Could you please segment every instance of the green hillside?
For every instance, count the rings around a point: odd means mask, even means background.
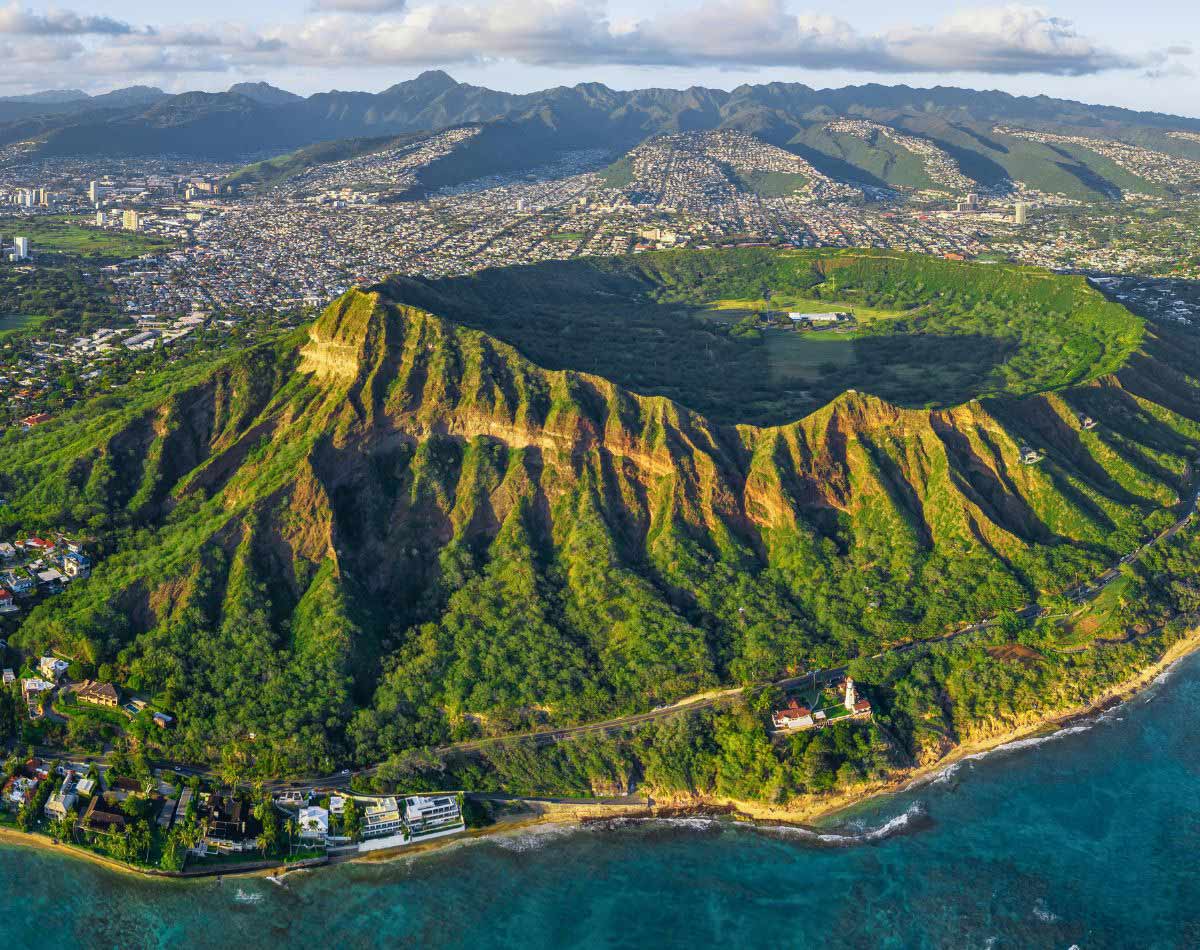
[[[923,158],[877,132],[867,139],[843,132],[831,131],[824,125],[811,125],[799,132],[786,144],[788,149],[799,154],[824,173],[837,180],[852,181],[870,185],[917,189],[935,188],[937,184],[927,175]]]
[[[314,144],[298,150],[245,166],[223,180],[224,185],[242,188],[267,188],[298,176],[319,166],[349,159],[400,146],[422,137],[419,133],[410,135],[356,138]]]
[[[863,655],[1061,590],[1095,573],[1172,518],[1200,444],[1200,392],[1189,370],[1199,356],[1189,338],[1162,338],[1071,279],[1012,269],[956,269],[888,254],[666,255],[478,275],[456,281],[399,282],[342,296],[308,330],[241,354],[147,378],[129,399],[103,398],[33,430],[0,437],[0,530],[77,526],[104,540],[93,576],[33,609],[11,635],[20,649],[57,649],[177,713],[179,727],[152,738],[153,750],[184,761],[232,758],[263,774],[321,770],[463,738],[639,711],[721,683],[751,682]],[[1031,346],[1032,331],[1011,330],[999,395],[938,408],[902,407],[859,389],[776,425],[752,426],[736,381],[718,390],[695,382],[689,392],[726,407],[719,422],[683,404],[594,374],[608,340],[584,347],[558,303],[573,293],[584,332],[598,331],[601,293],[630,360],[611,364],[628,378],[638,364],[685,389],[680,360],[738,353],[727,335],[693,329],[690,301],[758,295],[764,281],[782,290],[825,287],[925,306],[956,294],[1010,309],[1058,337],[1066,355]],[[654,348],[672,329],[628,308],[635,291],[676,315],[671,349]],[[957,335],[980,336],[988,319],[959,327],[950,320],[924,358],[931,365]],[[548,370],[530,352],[549,347],[551,320],[558,320],[560,364],[572,353],[579,365]],[[516,345],[463,324],[505,324]],[[521,301],[525,316],[501,307],[502,291]],[[1021,463],[1026,445],[1044,454],[1038,465]],[[914,325],[890,339],[928,336]]]

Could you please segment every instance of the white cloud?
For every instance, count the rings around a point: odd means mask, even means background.
[[[105,16],[82,15],[63,10],[52,10],[42,14],[21,6],[16,0],[8,5],[0,8],[0,34],[37,36],[72,35],[119,35],[133,32],[133,27],[127,23]]]
[[[230,73],[299,67],[335,70],[508,62],[537,66],[615,65],[652,67],[785,68],[892,74],[1084,75],[1125,69],[1165,75],[1180,69],[1175,59],[1190,52],[1184,47],[1130,53],[1109,48],[1086,35],[1078,26],[1034,6],[1012,5],[964,10],[932,24],[907,24],[868,34],[830,13],[797,11],[785,0],[692,0],[692,5],[614,23],[603,0],[312,0],[316,11],[297,22],[258,28],[239,23],[135,27],[110,17],[59,11],[36,13],[16,3],[0,8],[0,34],[20,38],[4,47],[8,64],[43,64],[56,49],[32,40],[77,39],[76,46],[58,46],[60,72],[122,80],[201,72]]]
[[[404,9],[407,5],[406,0],[313,0],[312,9],[320,11],[342,12],[364,14],[394,13]]]

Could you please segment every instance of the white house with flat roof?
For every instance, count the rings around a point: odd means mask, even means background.
[[[420,832],[428,828],[461,822],[461,813],[456,797],[447,795],[427,796],[410,796],[404,800],[407,823],[414,832]]]
[[[393,796],[380,799],[371,799],[360,802],[364,807],[363,820],[363,837],[367,838],[387,836],[395,834],[402,829],[402,821],[398,802]]]

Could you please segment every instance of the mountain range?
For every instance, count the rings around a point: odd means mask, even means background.
[[[742,85],[730,91],[703,88],[618,91],[593,82],[517,95],[457,82],[444,72],[430,71],[377,93],[332,91],[301,97],[262,83],[241,83],[224,92],[170,95],[140,86],[90,98],[63,94],[0,101],[0,144],[34,139],[42,156],[175,153],[222,160],[287,151],[324,141],[426,132],[469,123],[484,123],[486,132],[472,141],[471,169],[485,172],[530,166],[566,150],[600,147],[616,156],[652,136],[672,132],[736,128],[798,153],[830,177],[874,185],[893,184],[889,170],[897,165],[895,143],[854,140],[827,126],[838,118],[866,120],[934,144],[958,163],[965,175],[983,187],[1021,175],[1070,183],[1103,180],[1112,166],[1062,149],[1026,154],[1037,144],[996,134],[996,125],[1120,140],[1180,157],[1200,158],[1200,142],[1166,132],[1200,132],[1200,120],[1055,99],[941,87],[926,89],[872,84],[820,91],[801,84]]]

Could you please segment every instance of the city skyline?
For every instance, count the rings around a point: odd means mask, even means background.
[[[239,81],[264,81],[303,95],[335,88],[377,91],[429,68],[443,68],[462,81],[513,92],[595,81],[617,89],[700,85],[727,89],[746,82],[791,81],[824,89],[864,83],[959,86],[1195,115],[1191,36],[1200,28],[1200,12],[1171,10],[1172,35],[1164,38],[1105,9],[1070,1],[1042,7],[1015,4],[964,8],[912,7],[901,19],[881,3],[859,4],[853,13],[772,0],[735,4],[719,0],[673,0],[648,13],[626,0],[542,0],[477,4],[421,0],[271,0],[249,12],[227,0],[207,4],[205,21],[138,0],[113,0],[102,8],[14,2],[0,7],[0,94],[15,95],[46,89],[80,88],[92,94],[135,84],[156,85],[171,92],[222,90]],[[1163,17],[1146,16],[1142,22],[1164,23]]]

